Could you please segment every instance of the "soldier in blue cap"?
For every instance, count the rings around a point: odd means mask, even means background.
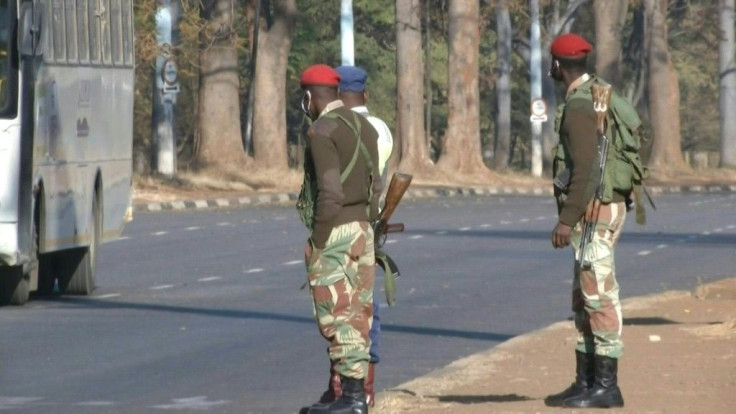
[[[386,182],[386,166],[393,149],[393,138],[390,130],[384,121],[375,116],[371,115],[366,105],[369,95],[366,88],[367,74],[362,68],[354,66],[340,66],[335,69],[340,76],[339,95],[345,106],[362,115],[366,118],[378,133],[378,152],[379,158],[378,169],[382,178],[382,182]],[[379,360],[380,333],[381,329],[378,304],[374,299],[373,304],[373,321],[370,332],[370,361],[367,375],[364,384],[367,404],[372,407],[375,403],[374,394],[375,368]],[[340,378],[334,367],[331,365],[331,373],[327,391],[323,395],[320,402],[326,403],[340,397],[342,393]]]

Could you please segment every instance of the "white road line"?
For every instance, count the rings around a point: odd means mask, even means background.
[[[471,227],[461,227],[463,228],[459,228],[458,231],[467,231],[471,230]]]
[[[384,243],[387,244],[393,244],[398,242],[398,240],[392,239],[390,240],[388,240]]]
[[[208,282],[222,279],[221,277],[213,276],[211,277],[207,277],[199,279],[197,280],[200,282]]]
[[[159,236],[168,234],[168,232],[166,231],[160,231],[156,232],[150,234],[154,236]]]
[[[449,232],[445,231],[438,231],[434,233],[437,235],[445,235]]]
[[[110,401],[83,401],[85,402],[80,402],[73,405],[79,406],[94,407],[107,407],[112,406],[117,404],[116,402]]]
[[[106,294],[90,297],[93,299],[106,299],[110,298],[119,297],[123,294],[119,293],[109,293],[111,294]]]
[[[724,229],[722,228],[717,228],[713,230],[714,233],[718,233],[723,232]]]
[[[704,231],[699,234],[706,236],[707,236],[711,234],[711,232],[709,231]]]
[[[131,238],[127,236],[123,236],[112,240],[109,242],[114,242],[128,240]]]
[[[509,221],[507,221],[503,220],[505,221],[500,221],[501,226],[502,225],[507,225],[512,223]]]
[[[527,222],[531,221],[527,218],[522,218],[524,219],[520,219],[519,222]]]
[[[304,263],[303,260],[295,260],[291,261],[282,263],[284,265],[289,266],[293,265],[302,264]]]
[[[539,216],[538,218],[537,216],[535,220],[544,220],[547,218],[544,216]]]
[[[243,272],[246,273],[257,273],[262,272],[265,270],[262,268],[253,268]]]
[[[168,410],[208,410],[211,408],[227,404],[231,401],[226,400],[208,401],[206,396],[198,396],[194,397],[177,399],[173,399],[171,404],[154,405],[153,408]]]
[[[409,239],[415,240],[423,238],[423,236],[421,235],[413,235],[415,236],[410,236]]]
[[[228,222],[221,222],[216,224],[218,225],[216,226],[229,226],[232,224]]]
[[[483,224],[479,226],[482,228],[488,228],[492,226],[492,224]]]
[[[160,290],[169,289],[174,287],[174,285],[158,285],[160,286],[155,286],[148,289],[152,290]]]
[[[729,225],[725,227],[728,229],[732,229],[736,228],[736,225]]]
[[[657,249],[663,249],[669,246],[666,244],[661,244],[657,246]]]
[[[653,252],[646,250],[645,250],[638,252],[637,255],[641,256],[645,256],[650,254]]]
[[[201,229],[200,228],[199,226],[190,226],[192,227],[188,227],[183,230],[189,231]]]

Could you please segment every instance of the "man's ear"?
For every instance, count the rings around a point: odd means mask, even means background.
[[[368,90],[366,89],[363,93],[363,97],[365,101],[369,101],[368,100],[370,96],[370,94]]]

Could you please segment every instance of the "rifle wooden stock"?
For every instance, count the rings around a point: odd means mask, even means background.
[[[412,181],[413,175],[397,172],[393,174],[386,196],[384,204],[379,219],[383,227],[385,227]]]

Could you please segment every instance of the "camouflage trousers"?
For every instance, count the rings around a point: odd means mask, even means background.
[[[622,316],[619,298],[619,286],[615,275],[614,252],[624,224],[626,213],[625,203],[602,204],[592,241],[587,245],[585,257],[591,264],[591,268],[578,273],[576,265],[573,282],[572,307],[575,317],[575,324],[578,334],[576,350],[585,353],[593,353],[614,358],[622,357],[623,343],[621,339],[622,327]],[[574,227],[571,240],[576,261],[580,260],[579,246],[582,236],[583,225],[582,220]]]
[[[313,301],[314,313],[321,334],[329,343],[328,352],[330,360],[335,363],[337,372],[343,376],[360,379],[365,377],[368,369],[370,341],[369,334],[372,325],[373,307],[373,287],[375,271],[374,242],[373,230],[368,222],[353,222],[334,227],[324,249],[315,250],[307,261],[308,280]]]

